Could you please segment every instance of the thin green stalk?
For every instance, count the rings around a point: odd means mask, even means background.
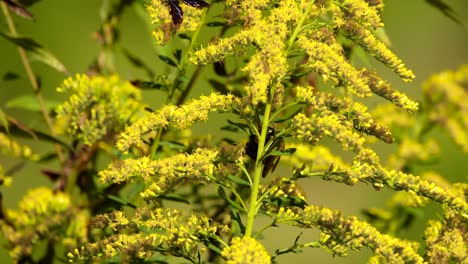
[[[266,105],[263,119],[261,133],[259,138],[257,154],[257,158],[256,158],[254,175],[249,207],[245,236],[250,238],[252,235],[253,226],[256,214],[257,214],[257,206],[258,200],[257,200],[259,189],[260,181],[262,174],[264,165],[262,161],[265,145],[266,140],[266,136],[269,124],[270,117],[272,105],[270,100]]]
[[[24,49],[18,46],[18,51],[23,65],[36,97],[39,103],[41,113],[51,134],[55,135],[53,127],[53,123],[51,119],[43,96],[40,90],[38,82],[31,65],[28,57]],[[15,25],[5,2],[1,1],[0,3],[10,32],[14,37],[18,36]],[[60,161],[63,162],[64,160],[64,156],[60,147],[61,146],[57,146],[57,153]]]
[[[251,192],[249,208],[245,234],[246,237],[251,237],[254,223],[255,217],[260,207],[259,205],[263,199],[258,199],[258,196],[260,181],[264,167],[263,162],[263,155],[265,151],[266,136],[267,132],[270,122],[270,117],[272,109],[272,103],[273,99],[276,89],[277,85],[280,83],[283,76],[279,76],[275,84],[271,86],[270,97],[267,104],[266,103],[262,124],[261,133],[258,142],[257,158],[256,158],[253,182],[251,189]],[[293,44],[301,30],[315,1],[311,1],[305,12],[303,14],[288,42],[286,53],[288,53]],[[272,114],[275,116],[275,113]]]

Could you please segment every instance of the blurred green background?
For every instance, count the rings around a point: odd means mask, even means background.
[[[448,69],[455,69],[464,63],[468,63],[468,28],[455,23],[444,15],[421,0],[384,0],[386,5],[383,17],[386,32],[392,43],[392,48],[396,53],[416,75],[415,82],[406,85],[386,68],[375,63],[381,75],[395,86],[415,99],[421,99],[421,83],[432,74]],[[92,34],[98,29],[100,22],[100,8],[103,1],[91,0],[50,0],[38,2],[29,8],[37,20],[29,21],[13,16],[19,33],[32,38],[54,53],[65,65],[72,74],[86,72],[90,63],[99,52],[99,46]],[[341,210],[346,215],[359,215],[362,208],[384,205],[393,192],[384,190],[377,193],[372,187],[361,184],[353,187],[312,179],[305,182],[309,202]],[[42,120],[39,114],[24,110],[6,107],[8,101],[20,95],[30,94],[32,90],[22,66],[16,47],[0,37],[0,77],[9,71],[19,74],[20,78],[13,81],[0,80],[0,107],[7,113],[27,124],[35,127],[40,126]],[[121,20],[121,45],[139,57],[157,73],[162,71],[162,65],[156,56],[158,48],[153,43],[150,29],[146,20],[141,15],[141,9],[128,8]],[[442,143],[441,162],[431,167],[452,181],[466,181],[468,173],[468,157],[455,146],[445,134],[435,130],[434,134]],[[16,208],[19,200],[27,190],[35,186],[52,184],[38,172],[43,166],[29,164],[15,177],[11,188],[1,188],[4,198],[4,205],[9,208]],[[280,263],[362,263],[370,251],[350,252],[349,258],[334,258],[322,249],[308,249],[304,253],[279,258]],[[49,99],[59,99],[60,95],[56,93],[56,88],[66,76],[38,62],[33,62],[33,69],[40,78],[44,95]],[[290,245],[299,230],[277,228],[265,234],[268,249],[281,248]],[[116,63],[118,71],[123,79],[146,78],[144,71],[135,68],[122,56],[117,56]],[[468,1],[464,0],[446,0],[468,24]],[[419,239],[425,226],[421,218],[406,236],[411,239]],[[145,100],[156,109],[160,100],[159,95],[150,94]],[[0,161],[6,169],[14,164],[12,160],[0,155]],[[9,263],[7,253],[1,248],[0,253],[0,263]],[[3,15],[0,15],[0,32],[6,32],[7,28]],[[42,153],[44,145],[29,141],[37,152]],[[392,146],[384,145],[380,152],[383,156],[393,150]],[[304,241],[312,237],[313,232],[307,231],[303,236]],[[277,174],[289,172],[281,169]]]

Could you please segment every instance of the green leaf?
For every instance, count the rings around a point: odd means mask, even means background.
[[[178,34],[177,36],[182,39],[184,39],[190,41],[191,41],[191,37],[188,35],[184,33],[180,33],[182,34]]]
[[[426,0],[427,3],[433,7],[437,9],[450,19],[459,24],[464,24],[462,20],[459,17],[459,16],[445,1],[441,0]]]
[[[226,176],[232,181],[238,184],[248,186],[250,187],[251,186],[250,183],[234,175],[230,175]]]
[[[19,74],[12,72],[7,72],[3,75],[2,80],[5,81],[12,81],[17,79],[21,76]]]
[[[223,94],[229,94],[230,92],[226,85],[223,83],[213,79],[209,79],[208,81],[214,89],[215,90],[220,93]]]
[[[277,123],[282,123],[286,121],[291,120],[294,116],[302,111],[302,108],[300,108],[295,111],[291,113],[286,115],[287,116],[281,117],[275,118],[275,119],[270,122]]]
[[[34,18],[31,12],[28,11],[26,7],[21,4],[16,2],[17,1],[9,0],[3,0],[3,1],[13,12],[19,16],[29,20],[34,20]]]
[[[218,190],[218,194],[224,199],[234,208],[241,211],[245,211],[242,206],[237,202],[232,200],[225,192],[223,187],[219,186]]]
[[[127,59],[128,59],[131,64],[137,68],[140,68],[145,71],[150,79],[152,79],[154,78],[154,74],[151,68],[142,60],[128,50],[124,48],[123,47],[122,52]]]
[[[284,150],[280,150],[272,151],[270,154],[269,152],[269,156],[290,156],[295,153],[297,149],[295,148],[289,148]]]
[[[64,147],[69,151],[71,151],[72,150],[70,146],[64,142],[52,136],[45,133],[31,128],[27,128],[28,132],[23,129],[19,128],[16,126],[10,126],[9,130],[11,135],[18,137],[27,138],[32,138],[36,140],[40,140],[53,143],[58,144]],[[5,126],[0,126],[0,132],[5,132],[6,130]]]
[[[134,86],[140,89],[145,90],[161,90],[166,91],[167,89],[166,84],[162,83],[149,81],[135,80],[131,80],[130,83]]]
[[[159,59],[166,63],[167,64],[174,67],[177,67],[177,65],[172,59],[167,56],[163,55],[158,55]]]
[[[249,134],[250,128],[247,124],[240,123],[236,122],[234,122],[228,119],[227,122],[231,125],[237,127],[248,134]]]
[[[225,131],[234,132],[238,132],[239,130],[239,128],[235,126],[231,125],[227,125],[220,128],[220,129]]]
[[[36,96],[31,94],[25,94],[27,95],[22,95],[14,98],[6,102],[5,107],[8,108],[14,108],[21,109],[38,112],[42,110],[41,109],[40,105]],[[45,104],[48,110],[54,109],[60,105],[60,101],[49,100],[45,100]]]
[[[41,46],[41,45],[34,40],[30,38],[24,37],[16,37],[9,34],[0,32],[0,36],[31,53],[36,59],[58,71],[68,74],[68,72],[64,65],[49,51]]]
[[[218,27],[227,25],[227,22],[223,21],[225,22],[221,21],[212,21],[214,22],[210,22],[206,23],[206,26],[211,27]]]
[[[190,204],[190,202],[189,201],[185,199],[180,196],[172,194],[168,195],[160,195],[156,198],[160,199],[172,201],[177,202],[181,202],[186,204]]]
[[[0,122],[5,129],[5,130],[7,134],[11,133],[9,131],[9,125],[8,121],[7,116],[1,108],[0,111]]]
[[[165,147],[176,150],[185,150],[186,148],[187,147],[183,144],[178,142],[172,141],[160,141],[159,145]]]
[[[182,55],[182,50],[180,49],[176,49],[173,53],[174,56],[178,62],[180,62]]]
[[[114,195],[106,194],[101,194],[103,195],[110,200],[114,201],[124,206],[128,206],[136,209],[137,207],[133,204],[126,200]]]

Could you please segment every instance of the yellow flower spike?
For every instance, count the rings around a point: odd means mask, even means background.
[[[226,264],[267,264],[271,263],[271,257],[263,246],[257,241],[253,238],[249,237],[244,237],[242,238],[238,237],[234,237],[231,241],[229,246],[224,248],[221,254],[226,260]]]
[[[371,91],[366,79],[362,78],[360,72],[355,67],[351,65],[341,53],[341,50],[337,51],[332,48],[328,43],[309,39],[304,36],[300,36],[298,40],[299,45],[304,49],[309,56],[309,62],[305,65],[308,67],[319,73],[324,79],[331,78],[335,82],[342,81],[349,86],[352,92],[361,97],[367,97],[371,95]],[[323,36],[314,35],[317,38],[322,38]],[[319,34],[318,32],[313,34]]]
[[[460,146],[465,153],[468,153],[468,107],[465,100],[468,96],[468,93],[466,85],[468,78],[468,65],[463,65],[456,71],[446,71],[433,76],[423,84],[423,91],[429,110],[429,118],[435,123],[444,126],[456,144]]]
[[[343,121],[334,113],[330,111],[325,111],[319,114],[312,114],[308,117],[301,113],[294,116],[292,123],[294,130],[291,134],[298,139],[313,144],[319,141],[324,136],[329,136],[341,144],[344,150],[351,150],[356,152],[360,151],[365,141],[365,139],[357,133],[353,131],[353,125],[348,121]]]
[[[347,31],[350,38],[357,42],[360,46],[370,54],[383,63],[391,69],[402,78],[403,81],[408,82],[412,81],[415,77],[412,71],[406,68],[405,64],[382,42],[376,38],[370,30],[364,28],[352,21],[349,21],[343,25],[343,29]]]
[[[106,135],[112,132],[117,132],[123,128],[137,113],[143,109],[140,91],[128,82],[121,81],[118,76],[101,77],[101,76],[89,77],[85,75],[76,75],[78,76],[68,78],[57,90],[60,92],[66,92],[71,94],[67,101],[66,101],[57,108],[57,121],[55,128],[58,132],[70,134],[81,140],[88,145],[93,145],[98,141],[104,139]]]
[[[202,96],[198,99],[187,103],[179,107],[172,105],[165,106],[155,113],[153,113],[146,117],[141,118],[125,129],[116,144],[118,149],[123,152],[126,152],[132,146],[140,147],[144,146],[143,140],[145,135],[152,131],[156,131],[160,127],[172,126],[182,130],[193,125],[195,122],[206,121],[209,113],[212,112],[229,112],[238,100],[232,95],[222,95],[214,93],[209,96]]]
[[[297,98],[299,101],[307,103],[317,111],[325,111],[329,110],[332,111],[353,123],[356,130],[363,132],[367,134],[373,135],[387,143],[393,143],[393,137],[388,129],[377,122],[367,110],[367,107],[359,103],[354,102],[349,98],[340,98],[335,96],[330,93],[314,92],[312,88],[297,87],[296,90],[297,94]]]
[[[388,263],[424,263],[423,258],[417,254],[414,243],[409,242],[388,236],[380,233],[374,227],[367,223],[359,221],[356,217],[345,217],[338,211],[311,205],[306,207],[303,212],[301,217],[298,221],[298,225],[308,228],[315,227],[319,228],[322,232],[321,237],[321,241],[325,246],[329,248],[334,252],[341,255],[345,255],[347,248],[358,249],[367,246],[373,249],[376,254],[387,260]]]

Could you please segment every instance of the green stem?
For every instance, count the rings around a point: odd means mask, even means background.
[[[266,140],[266,136],[269,124],[270,117],[272,105],[270,100],[266,105],[263,118],[262,125],[261,133],[259,138],[257,154],[257,158],[256,158],[254,175],[249,207],[245,236],[250,238],[252,235],[253,226],[256,214],[257,214],[258,195],[260,182],[264,166],[262,161]],[[270,93],[274,95],[274,92]]]
[[[39,103],[41,113],[51,134],[55,135],[52,121],[49,114],[44,98],[40,90],[38,82],[31,65],[28,57],[25,51],[22,47],[18,46],[18,51],[23,65],[36,97]],[[14,37],[18,36],[15,25],[5,2],[1,1],[0,3],[10,32]],[[60,147],[56,145],[58,157],[62,163],[64,160],[64,156]]]
[[[257,158],[256,158],[253,182],[251,189],[251,192],[249,208],[245,234],[246,237],[251,237],[254,223],[255,217],[260,207],[259,203],[261,203],[262,199],[258,199],[258,196],[260,181],[264,167],[263,162],[263,156],[265,152],[265,147],[267,130],[270,123],[270,117],[272,110],[272,105],[273,99],[277,85],[280,83],[283,76],[280,76],[277,80],[274,85],[271,86],[269,102],[266,104],[262,124],[261,133],[258,142]],[[293,33],[290,38],[286,49],[286,53],[288,53],[301,30],[307,18],[310,11],[311,11],[315,1],[311,1],[309,5],[296,26]],[[273,112],[273,116],[275,115]]]

